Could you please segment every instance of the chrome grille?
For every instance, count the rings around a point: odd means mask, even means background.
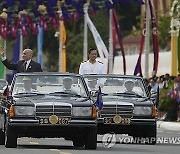
[[[72,109],[71,105],[62,105],[54,104],[48,105],[50,104],[46,105],[39,105],[39,103],[36,107],[36,117],[48,117],[52,115],[55,115],[59,117],[71,117],[71,113]]]
[[[133,112],[134,108],[133,105],[126,105],[112,104],[114,105],[110,104],[105,104],[103,107],[103,108],[100,113],[100,116],[104,118],[105,117],[113,117],[118,114],[119,115],[124,118],[131,118],[133,116]]]

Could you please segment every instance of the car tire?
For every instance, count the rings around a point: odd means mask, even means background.
[[[17,146],[17,135],[13,127],[8,125],[7,123],[6,127],[5,136],[5,147],[8,148],[16,148]]]
[[[157,137],[156,139],[157,131],[156,125],[152,125],[154,126],[150,126],[149,130],[148,128],[149,131],[147,132],[147,136],[150,142],[146,144],[155,145],[156,143],[156,141]]]
[[[5,136],[4,132],[0,129],[0,145],[4,145],[5,143]]]
[[[152,125],[154,126],[150,126],[146,127],[139,131],[140,132],[142,132],[142,134],[135,134],[133,135],[134,143],[139,144],[144,144],[155,145],[156,143],[156,136],[157,130],[156,125]]]
[[[95,128],[92,128],[89,130],[87,135],[85,139],[85,149],[96,149],[97,147],[97,127],[93,127]]]

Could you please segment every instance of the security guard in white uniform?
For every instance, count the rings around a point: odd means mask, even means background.
[[[104,64],[101,62],[96,60],[97,56],[97,50],[93,48],[91,48],[88,50],[89,56],[89,60],[87,61],[85,61],[80,64],[79,73],[80,74],[82,75],[87,74],[107,74]]]

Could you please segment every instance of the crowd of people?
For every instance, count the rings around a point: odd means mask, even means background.
[[[167,73],[164,75],[158,76],[154,75],[150,78],[149,79],[145,79],[146,85],[147,83],[148,88],[150,91],[151,95],[156,94],[159,98],[156,99],[159,100],[163,103],[162,101],[164,100],[163,98],[167,99],[166,98],[170,97],[173,98],[169,100],[173,100],[170,104],[175,102],[176,103],[171,105],[175,105],[175,109],[177,113],[177,121],[180,121],[180,74],[179,74],[176,76],[169,76],[171,75]],[[159,115],[161,120],[165,120],[167,115],[167,111],[165,111],[163,115]],[[159,102],[158,100],[157,105],[158,109],[159,109],[159,113],[161,113],[161,108]]]

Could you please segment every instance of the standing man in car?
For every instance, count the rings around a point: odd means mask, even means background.
[[[10,63],[7,59],[5,55],[3,47],[0,47],[0,54],[2,58],[2,62],[8,69],[12,70],[16,70],[18,72],[16,73],[23,72],[42,72],[42,69],[40,64],[32,60],[33,52],[31,49],[25,49],[22,53],[22,59],[24,60],[20,60],[16,63]]]
[[[85,61],[80,64],[79,73],[80,74],[82,75],[87,74],[107,74],[105,67],[103,63],[97,60],[96,61],[97,55],[97,50],[94,48],[90,48],[88,51],[89,60],[87,61]]]

